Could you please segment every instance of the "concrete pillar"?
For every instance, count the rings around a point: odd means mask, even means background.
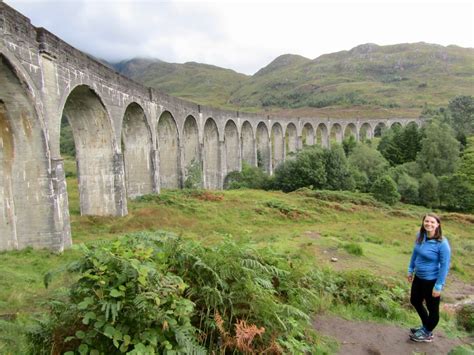
[[[128,214],[127,207],[127,200],[125,184],[124,164],[123,157],[122,153],[115,153],[113,157],[113,165],[114,181],[115,203],[115,216],[124,216]]]

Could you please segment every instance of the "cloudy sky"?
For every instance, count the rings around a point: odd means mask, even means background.
[[[211,64],[251,75],[280,55],[288,53],[297,54],[313,59],[323,54],[349,49],[364,43],[389,44],[423,42],[445,45],[453,44],[464,47],[474,47],[474,3],[465,0],[437,2],[433,0],[383,0],[362,2],[353,0],[311,1],[288,0],[284,1],[246,0],[240,1],[152,0],[3,0],[8,4],[28,17],[36,27],[44,27],[78,49],[110,61],[116,61],[138,57],[150,57],[176,63],[191,61]]]

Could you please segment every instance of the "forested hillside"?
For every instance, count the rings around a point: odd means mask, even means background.
[[[264,110],[299,115],[319,113],[333,117],[362,115],[369,116],[405,116],[418,117],[425,107],[437,107],[445,105],[455,96],[473,94],[474,76],[474,49],[421,43],[380,46],[373,44],[360,45],[350,50],[323,55],[313,60],[296,55],[286,54],[277,58],[252,76],[247,76],[228,69],[197,63],[173,64],[157,60],[134,59],[114,65],[118,71],[144,84],[198,103],[246,111],[259,111]]]

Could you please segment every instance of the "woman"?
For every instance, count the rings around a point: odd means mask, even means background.
[[[450,257],[451,253],[449,244],[446,238],[442,234],[440,218],[431,212],[423,217],[421,227],[417,237],[411,258],[408,269],[408,281],[412,283],[410,301],[415,308],[421,320],[422,326],[410,329],[410,337],[413,341],[422,342],[431,342],[433,339],[433,331],[438,323],[439,317],[440,296],[449,269]],[[423,304],[424,300],[426,303],[426,308]]]

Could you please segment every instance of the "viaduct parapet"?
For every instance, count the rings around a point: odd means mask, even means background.
[[[350,133],[357,138],[372,137],[377,127],[389,127],[394,124],[405,125],[412,122],[421,125],[420,120],[410,118],[374,119],[355,118],[346,120],[312,117],[291,118],[265,116],[205,107],[170,96],[132,81],[71,46],[43,28],[34,28],[29,19],[4,3],[0,3],[0,250],[20,249],[29,246],[62,250],[71,245],[70,221],[63,159],[60,153],[60,138],[61,118],[66,117],[72,129],[76,149],[81,215],[127,215],[127,199],[150,193],[158,193],[161,188],[182,188],[192,168],[202,169],[202,187],[206,189],[221,189],[228,172],[241,170],[243,161],[254,166],[259,165],[270,174],[291,153],[307,145],[319,144],[328,148],[331,136],[339,142]]]

